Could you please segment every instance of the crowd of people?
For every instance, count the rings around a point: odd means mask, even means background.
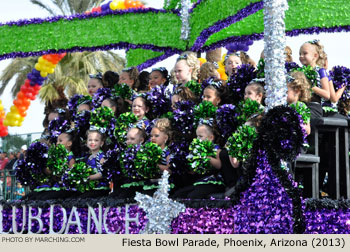
[[[110,72],[91,74],[87,85],[88,95],[76,95],[47,112],[44,122],[45,130],[40,141],[32,144],[28,149],[27,158],[16,167],[18,180],[23,184],[31,187],[32,192],[23,198],[31,200],[43,200],[59,198],[90,198],[107,196],[119,199],[133,198],[136,192],[152,194],[157,187],[157,183],[162,171],[167,170],[171,175],[171,198],[207,198],[219,193],[223,194],[235,186],[241,175],[243,164],[250,151],[238,156],[237,147],[228,140],[234,133],[247,126],[257,129],[264,112],[265,85],[264,72],[264,57],[263,52],[257,65],[245,51],[228,51],[224,63],[228,80],[222,81],[216,62],[207,62],[201,65],[195,53],[186,51],[178,57],[170,74],[165,67],[154,68],[150,73],[144,71],[140,73],[136,67],[126,68],[120,73]],[[285,49],[288,93],[286,102],[302,113],[303,121],[302,127],[307,135],[311,134],[310,119],[325,116],[347,117],[349,109],[349,102],[341,98],[346,89],[345,82],[341,86],[336,80],[336,70],[332,76],[328,72],[327,56],[321,43],[317,40],[304,43],[300,48],[299,65],[293,61],[290,47]],[[66,151],[58,158],[59,146]],[[324,167],[323,177],[330,167]],[[57,159],[64,160],[64,164],[58,163]],[[249,113],[243,110],[250,106]],[[306,184],[312,181],[299,181]]]

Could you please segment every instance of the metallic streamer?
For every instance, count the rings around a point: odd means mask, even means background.
[[[191,1],[189,0],[181,0],[181,12],[180,10],[182,24],[181,31],[181,36],[180,38],[184,40],[188,40],[189,38],[190,30],[190,26],[189,21],[190,15],[189,11],[191,6]]]
[[[286,43],[285,32],[285,24],[284,20],[285,16],[285,12],[288,8],[287,0],[264,0],[264,27],[265,25],[264,38],[265,69],[266,87],[266,100],[267,110],[268,110],[278,105],[286,104],[287,89],[285,67],[285,56],[284,51]]]
[[[153,234],[155,233],[168,234],[171,232],[171,228],[170,228],[172,220],[176,217],[182,212],[184,212],[186,208],[183,204],[176,202],[168,198],[168,192],[170,187],[168,182],[169,174],[167,171],[164,171],[161,179],[159,182],[159,187],[152,197],[136,192],[135,200],[139,203],[139,207],[143,208],[149,220],[145,228],[140,232],[146,234]]]

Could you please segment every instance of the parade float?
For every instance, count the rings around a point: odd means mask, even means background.
[[[198,0],[193,4],[187,0],[177,1],[165,1],[165,8],[160,10],[145,7],[131,1],[113,1],[94,9],[90,13],[52,17],[44,19],[36,18],[5,23],[0,25],[0,59],[35,56],[41,56],[17,95],[10,110],[6,115],[1,106],[0,136],[7,136],[7,127],[20,126],[25,117],[30,101],[34,99],[47,75],[53,73],[55,65],[63,58],[66,52],[71,52],[118,49],[125,49],[128,65],[144,69],[170,56],[187,50],[204,52],[224,46],[229,43],[265,39],[265,77],[267,81],[267,113],[252,149],[242,180],[228,199],[179,200],[175,202],[168,197],[168,174],[163,174],[160,187],[152,197],[139,194],[132,200],[115,200],[110,198],[62,200],[0,202],[0,233],[192,233],[272,233],[350,233],[350,200],[303,199],[298,186],[286,169],[281,169],[280,160],[291,161],[295,159],[303,140],[303,134],[295,131],[298,126],[286,122],[285,117],[299,123],[299,117],[289,109],[283,106],[286,93],[284,63],[285,36],[296,36],[300,34],[312,34],[348,31],[350,23],[347,11],[350,7],[349,1],[303,0],[250,0]]]

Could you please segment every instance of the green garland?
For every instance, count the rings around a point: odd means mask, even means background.
[[[238,110],[239,116],[237,116],[237,120],[239,125],[241,125],[248,121],[249,119],[252,115],[262,113],[264,109],[263,106],[256,101],[254,101],[248,98],[248,99],[240,101],[238,105]]]
[[[1,42],[0,55],[8,53],[17,52],[45,51],[51,49],[58,50],[63,49],[69,49],[77,47],[93,47],[121,43],[128,43],[138,45],[153,45],[159,47],[169,47],[181,50],[186,50],[186,41],[179,39],[181,35],[181,18],[175,13],[170,12],[164,13],[160,12],[156,13],[152,12],[140,13],[112,14],[94,18],[92,17],[83,19],[75,18],[68,20],[60,20],[56,22],[44,22],[40,24],[30,24],[22,26],[7,26],[9,25],[0,26],[0,40]],[[98,32],[92,32],[97,30],[98,27]]]
[[[121,84],[115,84],[112,90],[112,94],[115,96],[119,96],[125,99],[131,100],[132,96],[134,93],[133,91],[127,84],[123,83]]]
[[[90,123],[91,126],[95,126],[99,128],[107,128],[110,124],[111,119],[114,117],[114,113],[111,108],[104,106],[105,107],[100,107],[95,109],[91,112]]]
[[[142,145],[136,155],[134,162],[135,168],[138,174],[144,178],[145,179],[149,179],[156,178],[160,173],[160,169],[158,168],[158,164],[160,161],[162,154],[162,150],[157,144],[150,142],[149,142],[144,145]]]
[[[97,180],[88,180],[88,176],[96,174],[93,168],[89,166],[84,162],[78,162],[80,163],[75,163],[72,169],[68,170],[67,175],[67,183],[69,188],[73,188],[82,193],[86,192],[87,191],[92,190],[97,186],[98,182]]]
[[[350,9],[350,2],[346,0],[341,0],[337,2],[337,6],[334,6],[334,2],[325,0],[299,0],[297,1],[288,1],[289,8],[286,12],[285,22],[286,24],[286,31],[292,31],[296,29],[302,29],[314,27],[334,27],[350,25],[350,21],[347,17],[347,10]],[[238,22],[234,23],[229,26],[210,36],[204,46],[208,46],[231,37],[239,37],[244,35],[259,34],[264,33],[263,10],[259,10],[259,11],[249,16]],[[229,2],[232,9],[232,1],[228,0],[222,0],[220,4],[224,10]],[[197,21],[199,22],[203,22],[207,21],[207,17],[202,17],[204,21]],[[192,28],[191,35],[196,36]],[[304,15],[306,10],[311,15]],[[326,10],[328,11],[320,11],[320,8]],[[209,16],[208,13],[202,13]],[[221,9],[217,12],[220,13]]]
[[[190,80],[192,81],[187,82],[184,86],[188,88],[198,97],[200,97],[202,92],[202,89],[201,84],[194,80]]]
[[[317,82],[318,74],[314,69],[313,67],[309,66],[304,66],[300,68],[293,69],[293,72],[299,71],[304,73],[307,79],[311,81],[313,87],[317,86]]]
[[[213,142],[206,140],[207,141],[202,141],[196,138],[190,143],[189,149],[190,153],[188,154],[186,158],[190,164],[191,170],[196,173],[199,174],[203,175],[209,173],[212,168],[209,157],[216,157],[216,150],[213,148],[215,147]]]
[[[217,107],[214,106],[211,102],[207,101],[202,101],[199,105],[195,106],[194,111],[194,115],[196,123],[198,123],[201,118],[215,118],[216,116]]]
[[[240,1],[224,0],[219,0],[215,1],[211,0],[212,1],[203,1],[194,9],[190,19],[191,27],[191,33],[190,44],[191,46],[203,30],[211,26],[217,22],[226,18],[234,15],[239,11],[252,3],[262,1],[260,0],[254,0],[246,1],[238,0]],[[252,23],[254,29],[258,24]],[[244,33],[244,30],[239,30],[239,33]],[[239,24],[246,19],[246,18],[238,22]],[[230,37],[227,34],[225,38]],[[263,28],[263,21],[262,26]]]
[[[290,104],[290,106],[296,110],[298,114],[302,117],[304,124],[308,124],[310,121],[311,116],[311,112],[309,108],[307,107],[305,103],[301,102],[298,101],[296,104]]]
[[[139,48],[137,49],[131,49],[127,51],[126,56],[127,67],[136,66],[136,65],[140,65],[150,59],[151,59],[164,55],[164,52],[161,52],[149,50]]]
[[[242,125],[233,133],[231,137],[228,138],[227,147],[229,155],[236,158],[241,162],[246,160],[250,154],[253,144],[257,137],[257,133],[255,127],[250,126],[246,125]]]
[[[53,145],[49,148],[48,155],[47,168],[51,171],[53,176],[62,176],[65,171],[68,167],[68,152],[63,144],[58,144],[57,146]]]
[[[118,142],[123,143],[125,142],[127,133],[127,130],[130,126],[138,121],[137,117],[131,112],[127,112],[122,114],[117,118],[116,122],[114,134],[118,141]]]

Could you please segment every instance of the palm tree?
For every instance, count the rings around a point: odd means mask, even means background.
[[[119,72],[125,66],[125,60],[113,51],[105,51],[87,52],[77,53],[68,53],[55,68],[55,73],[50,75],[42,87],[39,94],[41,101],[45,102],[46,106],[50,107],[55,100],[59,100],[66,99],[65,95],[71,96],[78,93],[81,94],[87,93],[86,85],[89,73],[95,73],[99,71],[104,72],[108,70]],[[5,68],[0,77],[0,94],[2,94],[11,79],[15,79],[15,85],[10,89],[14,98],[24,82],[28,73],[33,69],[38,57],[29,57],[27,58],[16,58]],[[31,0],[32,3],[41,7],[46,10],[52,15],[71,15],[77,13],[82,13],[101,4],[102,0],[83,0],[79,1],[73,0],[51,0],[51,5],[44,4],[43,1]],[[52,3],[54,7],[51,8]]]

